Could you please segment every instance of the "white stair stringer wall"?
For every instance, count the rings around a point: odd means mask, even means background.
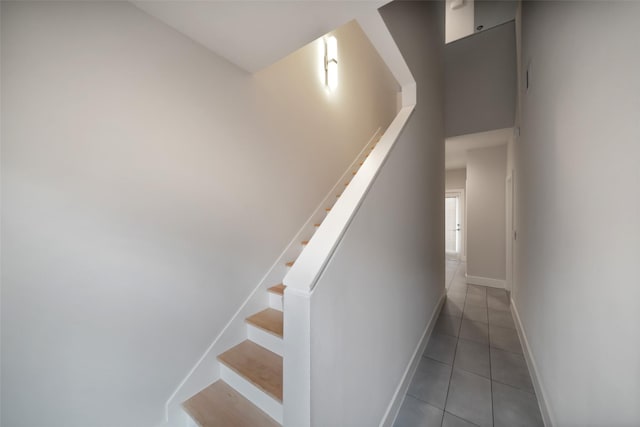
[[[358,20],[401,85],[403,106],[358,174],[343,194],[285,278],[284,319],[284,382],[284,426],[307,427],[314,425],[392,425],[403,398],[407,382],[430,332],[444,297],[444,239],[440,250],[433,240],[444,227],[437,214],[443,206],[438,185],[444,190],[444,172],[440,170],[444,154],[444,126],[436,118],[442,114],[440,76],[436,73],[420,78],[434,94],[417,110],[417,85],[395,42],[378,12]],[[399,14],[405,19],[415,13],[430,18],[424,25],[436,25],[439,5],[426,5],[401,2]],[[430,55],[437,55],[437,41],[429,47]],[[432,38],[437,31],[430,28],[426,33]],[[421,60],[420,67],[436,57]],[[363,384],[367,389],[366,398],[362,394]],[[439,67],[434,60],[428,67]]]
[[[246,323],[245,318],[267,307],[276,308],[282,310],[282,297],[267,291],[269,287],[281,283],[290,268],[284,264],[289,261],[297,258],[306,247],[300,243],[304,240],[309,240],[317,229],[314,224],[323,222],[327,214],[325,208],[330,207],[339,200],[336,196],[345,190],[345,183],[353,178],[352,172],[357,169],[359,163],[365,159],[365,152],[380,135],[383,129],[378,128],[364,146],[361,151],[296,234],[249,296],[180,384],[168,400],[166,406],[166,421],[164,425],[182,427],[187,420],[192,421],[181,408],[183,402],[222,377],[220,364],[217,359],[218,355],[248,338],[276,353],[283,355],[281,351],[274,351],[282,347],[282,340],[274,336],[266,337],[267,333]]]

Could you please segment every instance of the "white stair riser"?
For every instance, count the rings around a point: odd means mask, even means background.
[[[223,380],[259,408],[266,413],[276,421],[281,424],[283,423],[283,408],[282,403],[276,400],[228,367],[224,363],[220,363],[220,371],[221,379]]]
[[[283,311],[283,296],[269,292],[269,307],[280,311]]]
[[[283,357],[283,339],[249,323],[247,325],[248,339],[265,348]]]
[[[185,417],[184,424],[182,424],[186,427],[199,427],[198,425],[185,410],[184,412],[184,419]]]

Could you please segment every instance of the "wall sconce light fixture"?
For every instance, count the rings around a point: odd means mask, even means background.
[[[329,36],[324,39],[325,49],[324,66],[325,64],[325,84],[330,90],[334,90],[337,86],[338,82],[338,75],[337,46],[337,42],[336,38],[332,36]]]

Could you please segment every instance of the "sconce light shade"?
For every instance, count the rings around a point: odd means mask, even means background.
[[[453,10],[455,10],[463,7],[465,2],[464,0],[452,0],[450,5],[450,9]]]
[[[337,49],[337,42],[336,38],[332,36],[325,37],[325,81],[326,85],[330,90],[334,90],[337,86],[338,82],[338,72]]]

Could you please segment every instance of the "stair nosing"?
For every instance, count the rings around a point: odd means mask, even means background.
[[[268,288],[267,291],[271,293],[276,295],[283,296],[284,294],[284,288],[287,288],[282,284],[277,284],[279,285],[274,285]],[[279,292],[271,289],[278,287],[279,286],[283,286],[283,290],[282,293]]]
[[[270,353],[277,357],[277,358],[281,359],[283,357],[265,348],[254,342],[249,340],[246,340],[231,348],[217,356],[217,360],[239,376],[247,381],[259,389],[263,392],[277,401],[282,403],[282,398],[275,395],[264,387],[264,386],[254,381],[243,373],[239,371],[236,367],[232,365],[223,359],[222,360],[222,356],[237,347],[247,342],[258,347],[266,352]]]
[[[262,313],[266,311],[273,310],[278,312],[282,315],[282,311],[271,308],[267,308],[265,309],[246,318],[245,317],[245,322],[278,338],[283,339],[283,333],[282,335],[276,332],[259,325],[250,319],[254,316],[260,313]]]

